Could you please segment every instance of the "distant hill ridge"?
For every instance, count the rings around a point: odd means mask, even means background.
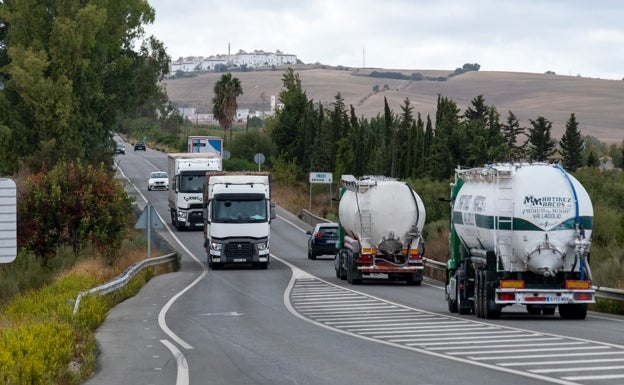
[[[582,135],[595,137],[607,143],[621,143],[624,138],[624,111],[624,81],[608,80],[549,74],[485,71],[474,70],[462,72],[460,76],[447,76],[454,71],[447,70],[413,69],[348,68],[298,64],[290,65],[299,75],[308,98],[329,108],[339,92],[347,106],[353,105],[357,116],[369,118],[382,114],[385,97],[394,114],[399,114],[405,99],[409,99],[415,117],[420,113],[424,121],[428,114],[434,122],[438,95],[454,99],[462,113],[475,97],[482,94],[487,104],[496,107],[503,123],[510,110],[517,116],[522,126],[530,127],[530,120],[542,116],[553,122],[552,136],[559,140],[565,131],[565,124],[571,113],[575,114]],[[232,72],[241,82],[244,93],[238,99],[239,107],[254,111],[268,108],[271,96],[277,96],[283,87],[282,78],[287,66],[278,66],[269,71]],[[200,112],[210,112],[213,86],[223,73],[199,72],[193,77],[166,79],[165,84],[169,97],[177,107],[195,107]],[[400,74],[404,76],[383,77],[379,74]],[[423,75],[423,79],[412,79],[414,73]],[[446,81],[430,80],[446,76]]]

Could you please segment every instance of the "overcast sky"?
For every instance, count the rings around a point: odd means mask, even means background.
[[[620,0],[292,0],[147,0],[157,13],[155,23],[146,29],[164,43],[173,60],[183,56],[207,56],[227,53],[229,43],[231,52],[259,50],[295,54],[302,62],[353,67],[379,67],[387,69],[429,69],[452,70],[466,63],[479,63],[482,71],[514,71],[542,73],[553,70],[556,74],[614,79],[624,79],[624,1]]]

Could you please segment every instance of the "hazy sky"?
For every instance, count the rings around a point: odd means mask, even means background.
[[[482,71],[554,72],[558,74],[613,79],[624,79],[624,1],[620,0],[374,0],[205,0],[148,0],[156,12],[156,22],[146,30],[163,42],[174,60],[181,56],[207,56],[227,53],[229,43],[231,52],[259,50],[295,54],[302,62],[355,67],[379,67],[387,69],[431,69],[452,70],[466,63],[479,63]]]

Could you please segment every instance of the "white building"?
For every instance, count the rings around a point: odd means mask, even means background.
[[[285,54],[278,50],[275,53],[256,50],[250,53],[240,50],[235,55],[227,55],[223,54],[206,57],[192,57],[180,58],[170,63],[170,73],[174,74],[178,71],[188,72],[201,71],[210,71],[215,69],[217,65],[235,66],[240,67],[245,66],[254,68],[267,66],[297,64],[297,55]]]

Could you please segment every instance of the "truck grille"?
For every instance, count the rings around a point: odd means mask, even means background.
[[[191,223],[195,224],[198,223],[203,223],[203,212],[199,211],[194,211],[196,212],[190,212],[188,221]]]
[[[248,243],[228,243],[225,248],[225,253],[226,257],[237,258],[252,258],[254,253],[254,249],[252,244]]]

